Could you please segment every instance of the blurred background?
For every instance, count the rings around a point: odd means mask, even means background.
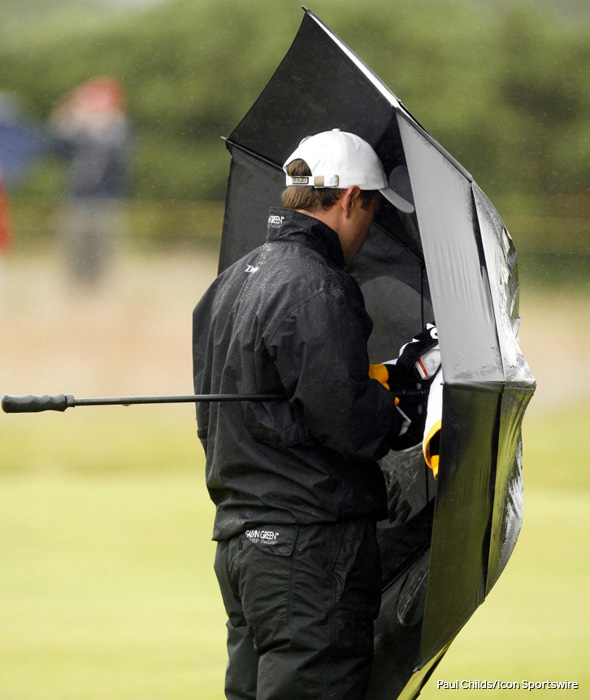
[[[195,0],[0,0],[0,394],[73,392],[75,397],[191,393],[191,310],[216,273],[229,156],[220,137],[228,135],[259,94],[287,50],[303,18],[299,2]],[[310,8],[368,64],[424,127],[471,172],[498,209],[517,246],[521,286],[521,345],[539,384],[524,427],[525,519],[520,541],[503,577],[445,656],[422,697],[437,697],[436,680],[570,680],[590,684],[585,654],[588,643],[590,566],[588,562],[590,489],[583,438],[590,420],[589,322],[590,276],[590,5],[584,0],[423,0],[397,4],[387,0],[317,0]],[[220,698],[225,664],[225,620],[212,571],[211,509],[203,483],[203,461],[192,406],[70,409],[66,414],[0,415],[0,697],[4,700],[52,700]],[[486,691],[486,697],[512,697],[515,691]],[[448,699],[479,692],[446,690]]]

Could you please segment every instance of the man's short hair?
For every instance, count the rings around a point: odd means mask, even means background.
[[[340,198],[345,190],[334,188],[318,188],[295,185],[290,185],[282,193],[283,206],[288,209],[296,209],[313,212],[322,209],[326,210],[331,208]],[[286,166],[286,173],[291,176],[309,176],[313,174],[306,162],[297,158]],[[368,208],[375,197],[379,194],[377,190],[360,190],[361,206],[364,209]]]

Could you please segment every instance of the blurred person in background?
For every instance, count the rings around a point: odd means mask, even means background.
[[[124,86],[114,77],[98,77],[83,83],[62,99],[53,112],[50,120],[57,153],[68,160],[68,197],[60,218],[60,229],[67,261],[76,280],[89,284],[99,281],[105,270],[116,243],[124,234],[121,200],[125,190],[130,147],[130,129],[126,112],[126,96]]]

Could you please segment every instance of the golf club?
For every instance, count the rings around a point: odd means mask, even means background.
[[[213,402],[260,401],[272,401],[285,400],[286,396],[270,394],[218,394],[118,397],[76,398],[70,392],[54,395],[34,395],[30,394],[21,396],[7,395],[2,396],[2,408],[5,413],[33,413],[51,410],[62,412],[69,408],[80,406],[109,406],[118,405],[127,406],[141,404],[160,404],[183,403]],[[420,390],[396,391],[397,396],[409,396],[424,393]]]

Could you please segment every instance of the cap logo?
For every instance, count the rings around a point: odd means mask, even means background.
[[[286,182],[288,186],[310,186],[316,188],[339,188],[339,175],[334,175],[327,177],[321,175],[311,176],[291,176],[287,175]]]

